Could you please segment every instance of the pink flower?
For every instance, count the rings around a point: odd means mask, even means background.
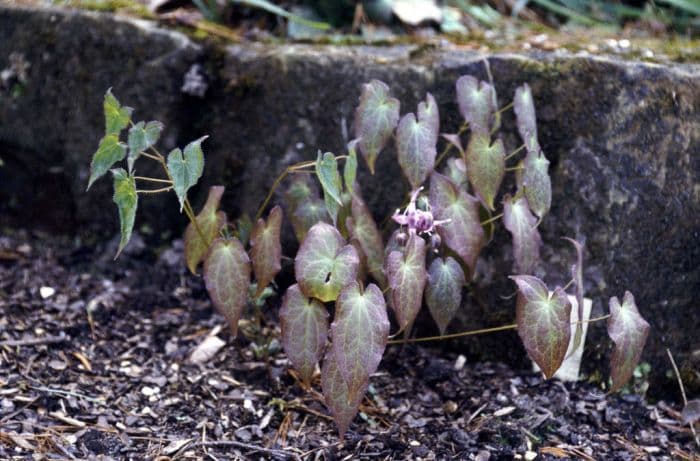
[[[440,245],[440,238],[437,234],[433,235],[437,226],[441,226],[450,222],[450,220],[435,220],[432,213],[429,202],[425,211],[417,208],[416,201],[423,188],[422,186],[412,193],[410,201],[408,205],[403,212],[398,208],[391,218],[401,226],[407,226],[409,235],[414,235],[416,234],[430,237],[434,248]]]

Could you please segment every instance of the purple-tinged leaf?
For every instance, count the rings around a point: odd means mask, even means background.
[[[113,195],[113,202],[117,205],[120,222],[120,243],[115,258],[116,259],[129,241],[132,234],[138,203],[138,195],[136,191],[135,178],[131,175],[121,168],[116,169],[112,169],[114,194]]]
[[[465,156],[464,155],[464,150],[459,134],[444,133],[440,135],[453,146],[457,149],[461,157]]]
[[[513,104],[517,122],[518,130],[522,139],[525,142],[532,137],[537,138],[537,129],[534,102],[530,86],[526,83],[516,89]]]
[[[364,84],[360,98],[360,103],[355,114],[355,135],[359,140],[359,148],[365,159],[372,174],[374,174],[375,161],[377,157],[388,141],[399,120],[400,104],[398,100],[389,96],[389,87],[384,83],[378,80],[373,80],[369,83]]]
[[[537,220],[531,213],[528,207],[527,200],[523,197],[514,200],[510,195],[506,195],[503,202],[504,206],[504,226],[511,233],[513,241],[514,265],[514,272],[518,274],[533,274],[535,268],[539,261],[540,254],[541,238],[536,226]]]
[[[610,317],[607,323],[608,334],[615,345],[610,362],[611,370],[612,385],[610,392],[616,392],[629,380],[640,359],[650,328],[648,322],[640,315],[633,296],[630,292],[626,290],[621,306],[617,297],[611,298],[609,303],[610,311]]]
[[[303,242],[312,226],[319,222],[330,223],[331,220],[324,201],[319,198],[313,198],[303,203],[292,212],[290,218],[296,237],[299,242]]]
[[[296,278],[302,291],[306,296],[317,298],[323,302],[327,302],[336,300],[341,289],[351,282],[356,280],[359,263],[359,256],[353,245],[346,245],[344,240],[338,231],[333,226],[326,223],[319,222],[312,227],[299,248],[295,261],[295,270]]]
[[[261,217],[257,222],[250,236],[250,255],[257,284],[257,291],[254,297],[258,297],[274,278],[281,269],[281,261],[282,251],[280,239],[280,235],[282,222],[282,210],[279,206],[275,206],[270,212],[266,223]]]
[[[424,289],[428,275],[425,268],[426,250],[425,241],[419,236],[414,234],[409,238],[403,252],[394,251],[389,254],[386,261],[386,271],[392,299],[391,306],[394,310],[401,330],[408,331],[419,311],[422,303]]]
[[[328,348],[323,361],[321,372],[321,383],[323,395],[327,406],[330,410],[339,432],[339,438],[342,439],[357,413],[363,397],[366,391],[366,387],[359,392],[355,392],[354,396],[351,397],[348,385],[340,371],[332,348]]]
[[[694,399],[688,401],[685,405],[681,413],[681,416],[684,424],[695,424],[700,418],[700,399]]]
[[[475,133],[471,136],[466,153],[466,165],[469,180],[475,191],[486,207],[490,210],[494,211],[494,201],[497,194],[505,173],[505,151],[503,143],[500,139],[491,144],[489,134]]]
[[[485,242],[485,237],[483,229],[480,223],[478,200],[466,193],[446,177],[434,172],[431,176],[430,193],[430,202],[433,208],[433,213],[436,220],[450,220],[450,222],[438,227],[438,231],[445,245],[458,255],[463,263],[467,265],[473,275],[479,253]]]
[[[356,147],[359,141],[356,139],[349,142],[347,146],[348,151],[348,155],[344,166],[343,175],[346,191],[352,194],[354,190],[354,185],[356,180],[357,166],[358,166],[357,161]]]
[[[498,129],[497,117],[495,117],[497,110],[497,102],[495,88],[486,82],[479,82],[474,76],[462,76],[456,81],[457,100],[460,112],[464,119],[468,123],[472,133],[478,133],[489,135],[492,129]]]
[[[584,319],[583,266],[583,245],[577,241],[567,237],[563,238],[573,244],[577,253],[577,262],[572,266],[571,271],[574,282],[576,288],[575,295],[577,301],[578,319]],[[577,323],[572,350],[573,351],[577,350],[583,337],[583,327],[581,323]]]
[[[186,263],[188,268],[192,274],[196,274],[197,266],[205,257],[209,249],[209,245],[219,234],[220,230],[226,222],[226,213],[218,210],[221,198],[224,192],[224,186],[212,186],[210,188],[207,200],[204,206],[200,212],[196,217],[196,221],[206,241],[203,241],[195,226],[190,222],[185,230],[184,239],[184,251]]]
[[[312,183],[307,175],[294,175],[291,179],[288,187],[284,194],[285,202],[292,211],[297,208],[310,199],[316,199],[321,198],[315,185],[315,183]]]
[[[522,162],[523,170],[518,176],[518,188],[522,189],[528,201],[530,209],[538,216],[540,220],[546,215],[550,208],[552,196],[551,187],[551,181],[548,172],[549,162],[542,152],[539,145],[535,139],[531,139],[527,154],[525,158]]]
[[[367,259],[367,269],[372,276],[382,287],[386,286],[386,279],[383,268],[384,256],[384,247],[381,235],[369,209],[359,194],[356,190],[352,197],[351,210],[352,217],[347,219],[347,226],[351,237],[358,242],[363,253]]]
[[[401,120],[397,129],[396,137],[398,161],[413,190],[417,189],[425,180],[433,169],[436,156],[436,148],[439,126],[438,110],[434,98],[428,93],[426,102],[420,102],[418,110],[418,120],[413,113],[406,114]]]
[[[329,325],[328,320],[329,315],[326,309],[319,301],[305,297],[296,283],[288,288],[284,296],[279,314],[280,318],[281,336],[282,344],[287,355],[294,368],[298,371],[302,380],[306,385],[310,384],[316,365],[321,358],[326,345]]]
[[[438,326],[441,335],[444,335],[448,325],[455,315],[461,304],[462,296],[462,288],[466,281],[464,273],[458,262],[453,258],[449,256],[445,258],[435,258],[431,264],[428,271],[428,281],[425,292],[425,300],[432,316]]]
[[[348,385],[348,401],[354,400],[363,393],[366,388],[370,375],[375,372],[382,358],[389,335],[390,324],[382,291],[374,284],[369,284],[363,292],[358,282],[352,282],[341,291],[337,300],[335,317],[331,326],[332,336],[332,347],[339,370]]]
[[[227,320],[234,336],[237,334],[238,322],[246,306],[250,282],[250,276],[251,270],[249,257],[240,241],[234,238],[229,239],[217,238],[212,243],[204,262],[204,280],[207,291],[215,307]]]
[[[551,378],[559,368],[565,358],[571,335],[570,321],[571,307],[566,294],[561,288],[557,287],[551,297],[545,284],[538,278],[527,275],[517,275],[509,277],[518,284],[518,292],[516,306],[516,320],[518,333],[530,358],[539,366],[547,379]]]

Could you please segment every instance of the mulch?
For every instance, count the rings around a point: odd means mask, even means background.
[[[626,460],[645,459],[699,459],[689,428],[681,424],[678,403],[648,402],[636,394],[605,395],[595,384],[544,381],[539,375],[497,363],[467,363],[464,357],[437,347],[389,346],[354,422],[343,441],[339,439],[321,397],[318,379],[310,390],[301,387],[278,344],[277,297],[270,298],[264,310],[264,322],[242,321],[240,337],[232,339],[222,318],[212,310],[201,280],[185,273],[181,245],[167,246],[156,253],[137,243],[117,263],[112,261],[115,241],[96,249],[79,241],[15,231],[0,239],[0,460],[30,459],[165,460],[188,459],[324,459],[469,459],[473,460],[538,459]],[[192,363],[192,353],[199,348],[199,363]]]

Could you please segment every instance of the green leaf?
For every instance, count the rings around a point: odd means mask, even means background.
[[[207,137],[207,135],[190,143],[185,147],[184,154],[177,148],[170,152],[168,156],[167,163],[168,170],[172,180],[175,192],[179,199],[182,211],[184,203],[187,198],[187,191],[196,184],[202,174],[204,165],[204,161],[201,144]]]
[[[473,275],[478,255],[485,242],[485,235],[480,222],[478,200],[466,193],[446,177],[434,172],[431,176],[430,193],[430,202],[433,208],[433,213],[436,220],[450,220],[450,222],[438,227],[438,232],[446,246],[454,252],[470,270]]]
[[[105,134],[108,135],[114,134],[118,137],[122,130],[128,126],[133,109],[125,106],[121,106],[117,99],[112,95],[111,88],[106,91],[103,105],[105,120]]]
[[[425,265],[426,251],[425,241],[419,235],[412,235],[407,242],[403,252],[399,251],[393,251],[388,255],[386,263],[386,272],[391,293],[391,306],[395,312],[400,329],[404,331],[409,331],[421,307],[427,276]]]
[[[504,208],[504,215],[503,220],[505,228],[511,233],[513,241],[514,267],[514,273],[522,275],[533,274],[535,268],[539,261],[542,240],[536,226],[537,220],[531,213],[528,207],[527,200],[523,197],[514,200],[510,195],[506,195],[503,202]]]
[[[355,114],[355,135],[359,140],[359,148],[365,159],[372,174],[374,174],[375,163],[377,157],[388,141],[399,120],[400,103],[397,99],[389,97],[389,87],[384,83],[378,80],[373,80],[369,83],[364,84],[360,99],[360,103]]]
[[[577,262],[572,266],[571,271],[576,289],[575,294],[577,302],[578,319],[584,319],[584,313],[583,270],[582,261],[583,263],[583,245],[577,241],[567,237],[563,238],[573,244],[577,253]],[[583,334],[583,328],[580,322],[576,324],[576,329],[572,351],[578,350]]]
[[[310,228],[318,222],[330,223],[331,221],[327,208],[323,200],[319,198],[313,198],[304,202],[298,207],[294,209],[290,217],[293,228],[298,241],[301,242],[305,239]]]
[[[505,173],[505,151],[503,143],[500,139],[491,145],[490,137],[487,134],[475,133],[471,136],[466,153],[466,164],[469,180],[477,195],[489,210],[494,210],[494,201],[497,194]]]
[[[354,397],[350,395],[349,386],[340,371],[332,348],[329,348],[325,355],[321,371],[321,383],[324,399],[333,417],[339,432],[339,438],[342,439],[357,413],[361,402],[366,390],[366,388],[354,393]]]
[[[341,289],[356,279],[359,262],[359,256],[353,245],[346,245],[342,237],[335,227],[320,221],[310,229],[299,249],[295,261],[295,273],[301,289],[306,296],[317,298],[323,302],[327,302],[336,300]]]
[[[281,269],[281,261],[282,251],[280,239],[282,220],[282,210],[279,206],[275,206],[270,212],[266,223],[264,219],[260,218],[257,222],[251,234],[250,242],[251,244],[250,255],[257,283],[257,291],[254,297],[258,297],[274,278]]]
[[[120,230],[121,236],[119,246],[115,258],[116,259],[129,241],[132,233],[138,204],[138,197],[134,177],[129,175],[125,170],[119,168],[111,170],[113,177],[113,185],[114,189],[113,200],[117,206],[120,220]]]
[[[388,338],[390,326],[382,292],[375,284],[370,284],[363,292],[357,282],[351,282],[340,293],[337,301],[334,321],[331,326],[332,336],[332,347],[339,370],[348,385],[348,401],[352,401],[363,394],[366,388],[370,375],[375,372],[382,358]]]
[[[108,134],[101,140],[97,150],[93,156],[91,164],[91,172],[87,189],[88,190],[94,182],[106,173],[116,163],[124,159],[126,155],[126,145],[120,142],[117,134]]]
[[[209,296],[217,310],[226,318],[232,331],[233,336],[237,336],[238,322],[247,304],[251,270],[249,258],[243,246],[238,239],[232,238],[228,239],[217,238],[212,243],[204,262],[204,281]]]
[[[516,117],[518,130],[523,141],[527,143],[531,137],[537,138],[537,129],[534,102],[530,86],[526,83],[516,89],[513,103]]]
[[[324,201],[334,226],[337,222],[338,213],[339,207],[343,204],[341,196],[342,185],[340,176],[338,171],[336,158],[332,153],[328,152],[322,155],[319,149],[317,160],[315,164],[315,168],[316,174],[322,186],[324,194]]]
[[[528,275],[509,276],[518,286],[518,293],[516,305],[516,320],[518,333],[530,358],[539,366],[547,379],[551,378],[559,368],[564,360],[571,336],[570,319],[571,305],[565,292],[558,286],[551,297],[545,284],[538,278]]]
[[[497,108],[496,92],[492,85],[485,82],[479,82],[475,77],[466,75],[459,78],[456,83],[457,100],[460,112],[474,134],[478,133],[485,135],[489,135],[492,130],[498,129],[500,119],[496,116]]]
[[[163,123],[156,121],[151,121],[146,124],[142,121],[131,127],[128,134],[128,141],[129,151],[127,160],[129,168],[129,171],[133,171],[133,167],[134,163],[140,154],[155,144],[159,138],[163,128]]]
[[[289,186],[285,192],[284,196],[287,204],[293,210],[300,206],[310,198],[319,198],[318,192],[310,183],[310,182],[305,175],[294,175],[291,180]]]
[[[441,335],[445,334],[448,325],[455,315],[461,305],[462,295],[462,288],[466,281],[464,272],[458,262],[453,258],[448,256],[447,258],[435,258],[431,264],[428,271],[428,278],[429,282],[426,287],[425,294],[426,303],[433,318],[438,326]]]
[[[354,189],[354,185],[356,180],[357,167],[358,165],[357,160],[356,147],[359,141],[358,140],[354,140],[349,143],[347,147],[348,151],[348,157],[345,162],[344,171],[343,173],[346,191],[352,194]]]
[[[551,181],[548,172],[549,162],[542,152],[535,138],[531,138],[527,154],[522,163],[524,168],[519,176],[518,186],[524,193],[528,201],[529,207],[541,220],[547,213],[551,206],[552,193],[551,190]]]
[[[359,194],[359,190],[356,190],[352,197],[351,210],[352,216],[347,221],[347,226],[351,237],[357,241],[364,255],[367,259],[367,269],[372,276],[382,287],[386,287],[386,279],[383,268],[384,258],[384,248],[382,237],[369,209]]]
[[[650,328],[648,322],[640,315],[633,296],[630,292],[626,290],[621,306],[617,297],[610,298],[610,317],[607,324],[608,334],[615,345],[610,361],[612,382],[611,393],[620,389],[631,377],[635,368],[639,362]]]
[[[396,137],[398,161],[413,190],[417,189],[426,179],[433,169],[437,152],[436,147],[439,131],[439,116],[437,106],[433,97],[428,92],[426,101],[419,104],[418,111],[418,121],[413,113],[409,113],[402,118],[398,126]]]
[[[188,268],[192,274],[196,274],[197,267],[201,261],[203,261],[209,249],[210,244],[219,234],[219,232],[226,222],[226,213],[218,210],[221,198],[224,192],[224,186],[212,186],[209,190],[208,198],[204,206],[195,219],[206,241],[203,241],[195,226],[190,222],[185,230],[184,239],[184,251],[186,263]]]
[[[279,312],[282,344],[289,359],[294,368],[298,371],[302,380],[306,385],[310,384],[316,365],[321,358],[326,345],[329,326],[328,321],[329,314],[325,308],[319,301],[305,297],[301,291],[298,284],[294,284],[287,289]]]

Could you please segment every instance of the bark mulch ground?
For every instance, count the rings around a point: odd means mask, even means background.
[[[130,459],[212,459],[474,459],[582,459],[587,460],[694,459],[695,447],[690,431],[679,422],[678,404],[650,404],[634,394],[607,396],[591,384],[544,381],[539,376],[496,363],[465,363],[464,358],[432,348],[410,346],[389,348],[352,427],[341,442],[320,397],[318,381],[311,390],[304,390],[289,369],[285,354],[277,347],[276,299],[266,309],[265,328],[257,331],[255,322],[243,322],[239,338],[231,338],[223,319],[213,312],[200,279],[185,274],[179,248],[165,248],[158,256],[138,246],[113,263],[114,248],[95,250],[75,242],[20,233],[0,240],[0,459]],[[273,340],[267,355],[245,333],[256,332]],[[205,354],[198,364],[190,361],[195,350]]]

